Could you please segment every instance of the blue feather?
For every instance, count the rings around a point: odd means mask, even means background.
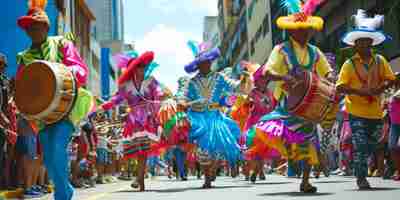
[[[285,8],[289,14],[292,14],[301,12],[301,1],[299,0],[282,0],[281,2],[281,6]]]
[[[144,77],[144,78],[146,81],[149,77],[150,79],[150,77],[153,72],[159,65],[158,63],[153,62],[147,66],[145,70]]]
[[[197,56],[199,54],[199,50],[198,43],[192,40],[189,40],[187,43],[187,44],[191,50],[194,56]]]
[[[127,52],[126,53],[126,54],[133,58],[137,58],[139,55],[137,51],[129,51]]]

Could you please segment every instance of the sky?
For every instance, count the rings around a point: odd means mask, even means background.
[[[159,68],[153,74],[158,80],[166,85],[175,92],[177,85],[177,81],[179,77],[186,75],[184,71],[184,65],[192,61],[194,57],[192,53],[186,44],[188,40],[193,40],[202,42],[203,22],[205,16],[216,16],[218,12],[217,4],[218,0],[124,0],[125,42],[134,42],[136,50],[140,53],[150,50],[155,52],[155,62],[160,64]]]

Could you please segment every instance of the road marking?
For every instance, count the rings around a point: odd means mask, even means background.
[[[126,186],[128,187],[119,188],[118,190],[104,193],[102,193],[95,195],[89,197],[84,200],[97,200],[101,198],[105,197],[112,194],[113,193],[119,191],[127,190],[131,188],[130,186]]]

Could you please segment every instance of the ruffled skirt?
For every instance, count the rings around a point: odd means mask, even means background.
[[[229,164],[234,165],[241,157],[241,153],[238,142],[240,135],[240,130],[237,124],[231,119],[222,114],[220,111],[215,110],[215,111],[198,112],[190,111],[189,110],[188,115],[191,125],[191,130],[190,128],[189,138],[190,142],[196,144],[198,148],[199,155],[202,157],[207,157],[208,159],[219,160],[227,160]]]
[[[123,154],[125,159],[134,158],[140,156],[157,156],[161,154],[167,147],[167,145],[166,141],[162,140],[157,134],[145,131],[140,131],[142,132],[137,132],[133,133],[131,137],[125,137],[123,140]]]
[[[272,157],[281,156],[290,160],[298,161],[299,160],[307,160],[312,165],[318,164],[318,160],[317,151],[319,147],[319,141],[314,124],[308,123],[298,118],[285,114],[281,114],[276,111],[263,117],[247,134],[246,140],[247,148],[245,155],[246,158],[250,159],[261,156],[264,158],[268,158]]]

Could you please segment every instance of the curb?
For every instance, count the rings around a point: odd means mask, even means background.
[[[24,193],[24,190],[22,188],[18,188],[18,189],[10,191],[0,191],[0,200],[15,199],[22,198]],[[51,185],[48,189],[48,190],[51,194],[54,190],[52,186]]]
[[[8,191],[0,192],[0,200],[12,199],[19,198],[23,196],[23,190],[24,189],[20,188],[19,189],[11,191]]]

